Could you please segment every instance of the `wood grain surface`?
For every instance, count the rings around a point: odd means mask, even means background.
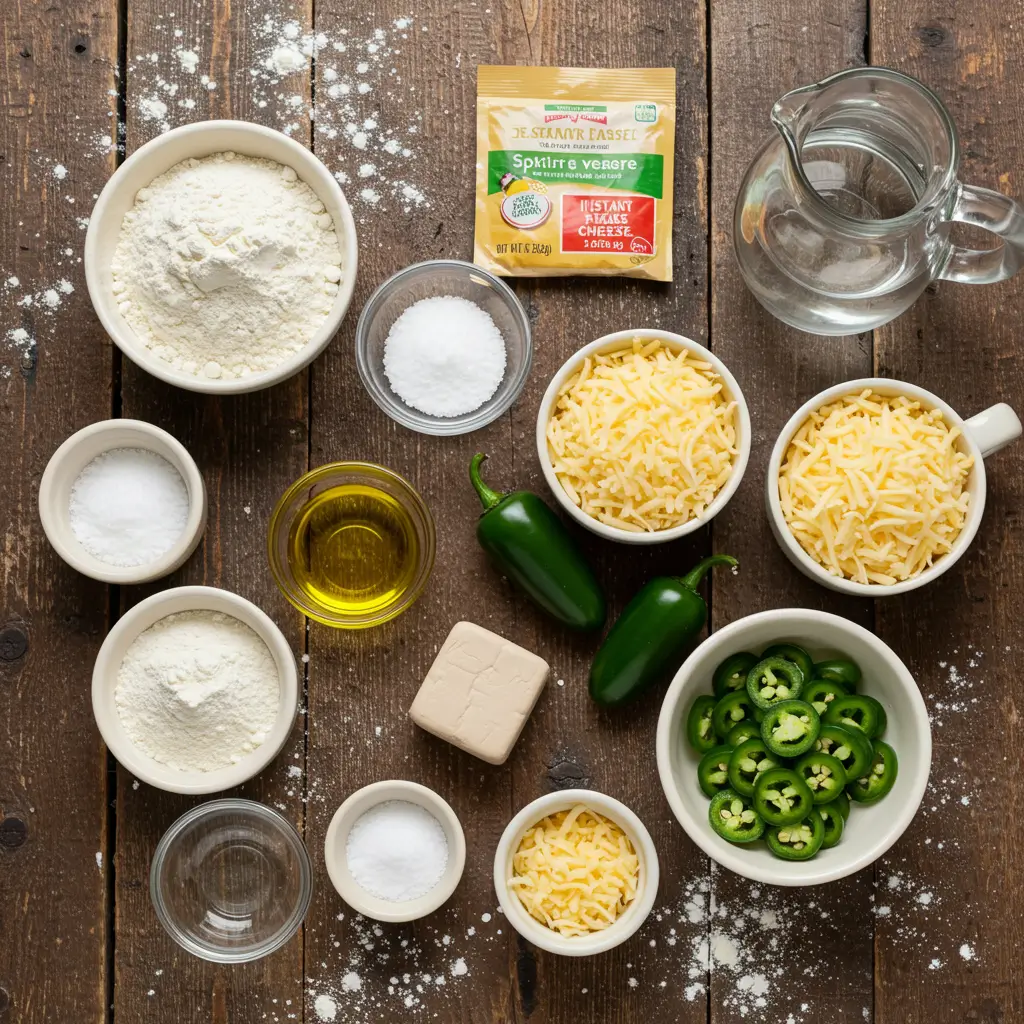
[[[966,182],[1024,195],[1024,13],[1018,0],[966,8],[951,1],[837,0],[824,6],[762,0],[455,0],[357,5],[345,0],[15,0],[0,6],[2,77],[0,256],[0,320],[0,422],[8,468],[0,477],[2,604],[0,608],[0,1024],[418,1021],[536,1024],[739,1024],[1011,1024],[1023,1018],[1021,857],[1014,814],[1021,803],[1020,708],[1024,450],[1018,445],[990,458],[986,519],[971,552],[937,585],[876,604],[840,598],[806,580],[780,555],[763,514],[764,465],[780,426],[807,397],[835,382],[876,372],[929,387],[967,416],[997,401],[1024,404],[1019,328],[1023,284],[933,286],[909,313],[872,335],[819,339],[777,324],[745,290],[731,250],[732,208],[744,169],[770,132],[770,104],[790,88],[861,63],[888,64],[920,77],[938,91],[960,128]],[[473,536],[479,506],[466,477],[471,454],[484,450],[492,485],[545,492],[533,436],[545,382],[573,350],[604,333],[629,327],[664,327],[710,345],[740,380],[754,421],[754,452],[740,491],[710,529],[656,551],[626,549],[582,536],[616,613],[647,577],[688,566],[712,549],[740,557],[742,573],[717,575],[707,589],[713,629],[772,606],[822,607],[871,627],[909,663],[933,712],[935,751],[930,793],[909,832],[880,863],[841,883],[816,890],[771,890],[713,868],[676,823],[660,791],[653,748],[660,693],[617,715],[597,712],[585,691],[595,640],[552,627],[488,565]],[[606,278],[512,282],[534,329],[531,380],[510,414],[471,436],[443,440],[406,432],[372,404],[355,371],[357,313],[379,283],[412,261],[472,256],[476,74],[478,63],[677,68],[674,282],[670,287]],[[361,250],[356,296],[338,337],[307,372],[258,395],[216,399],[169,388],[119,357],[91,313],[80,265],[84,217],[120,155],[101,138],[108,134],[129,153],[168,127],[218,116],[260,121],[314,148],[353,199]],[[143,786],[109,760],[93,725],[89,697],[90,664],[111,620],[152,591],[188,582],[224,587],[254,600],[282,626],[307,677],[303,714],[278,760],[237,794],[274,805],[302,830],[317,871],[313,903],[303,931],[278,954],[246,967],[217,967],[187,956],[162,931],[149,904],[148,867],[158,839],[195,802]],[[309,467],[344,458],[379,462],[406,476],[424,496],[437,521],[437,563],[423,598],[398,621],[352,634],[305,623],[275,589],[265,562],[265,526],[278,495]],[[145,588],[106,589],[65,567],[43,537],[35,507],[39,477],[53,449],[75,429],[113,413],[161,424],[193,451],[210,492],[210,520],[202,547],[174,577]],[[494,846],[509,817],[538,794],[572,786],[590,786],[625,800],[649,826],[661,856],[662,882],[654,915],[629,943],[594,959],[551,958],[518,938],[498,912],[491,877]],[[469,844],[464,881],[444,909],[410,926],[378,926],[355,915],[328,884],[322,842],[334,809],[355,789],[379,778],[408,778],[436,788],[460,814]],[[471,619],[543,655],[552,679],[508,764],[492,768],[413,728],[406,709],[444,637],[458,619]],[[365,121],[391,127],[409,152],[363,151],[351,138]],[[284,38],[308,51],[291,75],[273,68],[273,48]],[[73,285],[56,310],[22,301],[63,279]],[[339,89],[358,58],[366,92]],[[20,326],[38,343],[26,358],[9,332]]]
[[[91,721],[90,666],[109,624],[107,589],[66,567],[44,538],[37,511],[37,489],[48,458],[70,433],[111,414],[112,350],[91,312],[80,261],[82,235],[78,221],[113,166],[112,157],[86,155],[87,139],[111,132],[115,113],[117,44],[116,9],[102,0],[73,0],[60,8],[17,2],[0,5],[0,38],[3,42],[0,135],[0,262],[5,270],[0,295],[4,338],[0,341],[0,433],[5,467],[0,475],[0,964],[0,1022],[102,1021],[109,996],[107,969],[111,946],[107,755]],[[63,278],[74,289],[51,311],[44,294]],[[31,340],[11,344],[10,332],[20,330]]]
[[[879,895],[893,910],[879,919],[876,931],[876,1001],[878,1021],[917,1024],[928,1020],[1010,1022],[1024,1016],[1024,979],[1013,952],[1022,942],[1024,895],[1018,882],[1024,863],[1009,816],[1019,804],[1022,762],[1020,721],[1021,633],[1024,593],[1020,585],[1024,452],[1018,444],[986,460],[988,487],[985,520],[974,545],[938,585],[878,605],[877,633],[904,657],[932,707],[934,752],[930,786],[914,826],[878,866]],[[987,7],[983,16],[961,17],[962,8],[952,3],[874,4],[871,61],[895,67],[927,82],[952,112],[962,144],[961,181],[1020,196],[1024,163],[1024,64],[1020,5]],[[1024,387],[1018,322],[1024,290],[1021,278],[985,288],[943,283],[932,286],[910,312],[877,332],[876,361],[879,374],[915,382],[941,396],[966,417],[1002,400],[1019,406]],[[923,955],[908,955],[907,921],[914,918],[932,946]],[[971,696],[977,696],[990,713],[969,714]],[[979,231],[964,240],[980,248],[992,243]],[[978,693],[967,696],[959,679],[977,680]],[[922,892],[934,895],[924,906]]]

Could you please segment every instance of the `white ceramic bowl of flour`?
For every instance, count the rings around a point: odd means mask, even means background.
[[[195,123],[162,134],[137,150],[119,168],[104,187],[90,217],[85,247],[85,272],[90,299],[107,333],[130,360],[161,380],[192,391],[221,394],[257,391],[289,378],[319,356],[335,334],[352,299],[357,267],[357,242],[354,222],[347,202],[336,180],[313,153],[280,132],[243,121],[220,120]],[[341,249],[341,278],[329,310],[308,342],[272,368],[237,377],[210,377],[178,369],[144,344],[121,312],[115,291],[112,267],[125,215],[134,208],[138,192],[180,162],[226,152],[273,161],[295,171],[299,179],[312,189],[333,221]]]
[[[260,608],[238,595],[217,588],[192,586],[170,589],[147,598],[121,617],[107,636],[97,656],[92,676],[92,700],[94,715],[103,740],[120,764],[142,781],[165,791],[188,794],[206,794],[230,789],[254,777],[274,759],[289,737],[297,714],[298,684],[295,656],[280,629]],[[187,724],[177,736],[172,718],[160,705],[161,685],[146,686],[136,670],[130,683],[135,706],[119,708],[117,693],[119,677],[127,653],[143,633],[169,616],[198,612],[220,613],[244,625],[265,647],[265,653],[254,646],[256,656],[268,660],[277,677],[276,707],[268,716],[262,742],[235,762],[209,770],[184,770],[157,759],[137,744],[129,730],[145,736],[146,723],[163,723],[160,735],[147,737],[164,750],[178,748],[183,760],[200,761],[231,740],[211,740],[209,733],[194,729],[204,747],[189,747],[185,735]],[[171,643],[151,654],[153,680],[167,678],[168,658],[182,680],[191,683],[207,658],[223,657],[224,642],[208,652],[191,649],[179,641],[180,659]],[[232,702],[230,693],[202,693],[214,724],[218,712],[244,711],[256,701],[267,701],[266,692],[252,693],[251,687]],[[225,677],[233,687],[246,687],[245,663],[250,652],[241,647],[235,654],[236,665]],[[251,634],[235,629],[249,639]]]

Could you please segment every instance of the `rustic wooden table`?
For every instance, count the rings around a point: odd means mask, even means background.
[[[2,28],[0,419],[6,470],[0,474],[0,1021],[34,1024],[401,1020],[575,1022],[1014,1023],[1024,1019],[1022,855],[1019,681],[1023,672],[1024,445],[993,458],[985,523],[972,551],[937,585],[877,605],[839,598],[805,580],[784,560],[769,533],[760,497],[769,443],[805,397],[837,381],[877,373],[920,382],[968,414],[999,399],[1022,404],[1021,281],[984,288],[943,285],[875,335],[819,340],[786,329],[761,311],[741,284],[730,247],[730,219],[740,175],[767,132],[770,101],[792,87],[865,62],[895,66],[928,81],[950,106],[962,134],[967,180],[1024,194],[1024,3],[939,0],[712,0],[708,5],[665,0],[383,0],[367,5],[331,0],[4,0]],[[842,883],[811,891],[773,891],[713,869],[672,818],[657,781],[653,743],[657,696],[620,715],[599,714],[584,691],[592,642],[570,637],[537,615],[488,568],[472,537],[477,505],[465,479],[470,454],[488,450],[494,483],[544,489],[531,438],[539,396],[553,371],[582,342],[629,325],[672,328],[712,346],[740,378],[754,418],[755,450],[741,490],[711,529],[657,552],[588,544],[616,609],[658,567],[687,567],[712,548],[739,556],[743,574],[716,576],[711,592],[713,628],[765,607],[823,607],[874,628],[911,666],[935,716],[932,786],[911,829],[884,860]],[[169,429],[195,453],[210,492],[210,518],[203,548],[169,581],[224,586],[260,603],[307,658],[306,711],[281,757],[241,793],[281,808],[304,832],[318,875],[306,928],[280,953],[246,967],[216,968],[181,953],[159,927],[148,899],[148,863],[161,833],[193,802],[141,786],[107,757],[88,700],[91,660],[114,618],[155,588],[107,588],[71,572],[48,547],[37,520],[36,491],[48,456],[71,431],[111,415],[143,418]],[[373,405],[358,381],[352,349],[357,310],[382,279],[413,260],[471,255],[475,87],[478,62],[677,67],[678,103],[674,286],[585,279],[515,283],[535,330],[536,358],[528,387],[510,415],[472,437],[438,440],[401,430]],[[216,400],[168,388],[119,356],[92,315],[82,272],[83,227],[96,194],[122,157],[168,125],[215,117],[245,118],[287,130],[350,178],[362,248],[355,301],[336,341],[308,372],[258,395]],[[267,517],[281,490],[309,467],[344,457],[380,461],[411,478],[438,518],[438,562],[425,596],[401,619],[379,630],[351,635],[305,624],[275,590],[263,556]],[[495,842],[512,812],[548,788],[588,784],[626,800],[650,827],[663,860],[658,912],[632,941],[609,954],[581,961],[547,957],[517,940],[496,912],[490,869]],[[448,907],[417,926],[376,928],[350,915],[325,878],[321,853],[325,827],[340,800],[367,781],[399,775],[445,793],[463,819],[470,848],[464,880]],[[405,711],[442,638],[459,618],[476,619],[551,661],[554,681],[506,767],[494,770],[413,729]],[[274,48],[322,32],[317,60],[283,76]],[[351,109],[394,135],[401,147],[352,146]]]

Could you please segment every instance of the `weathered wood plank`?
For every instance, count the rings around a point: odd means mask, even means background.
[[[711,4],[712,201],[711,256],[711,348],[733,369],[750,407],[754,436],[753,450],[743,484],[728,508],[713,522],[714,547],[740,558],[740,575],[719,574],[712,585],[714,627],[771,607],[819,607],[870,625],[870,605],[842,599],[804,578],[785,559],[771,535],[764,509],[764,471],[775,436],[795,409],[815,392],[843,380],[867,375],[871,369],[871,337],[817,338],[791,330],[771,317],[747,291],[735,263],[732,242],[733,205],[746,167],[773,130],[769,118],[771,104],[788,90],[865,61],[866,4],[860,0],[830,5],[827,16],[802,4],[716,1]],[[871,869],[841,884],[803,891],[756,886],[727,871],[716,872],[715,898],[719,908],[709,928],[741,939],[739,964],[714,966],[711,978],[711,1020],[720,1024],[771,1011],[771,1019],[862,1021],[872,1002]],[[768,978],[767,1011],[758,1007],[753,988],[741,989],[738,978],[760,974]],[[786,964],[781,980],[772,971],[777,961]]]
[[[550,789],[579,783],[620,798],[645,821],[657,846],[662,874],[656,913],[634,938],[602,957],[562,958],[519,946],[510,957],[517,982],[517,1019],[539,1022],[660,1021],[695,1022],[707,1019],[704,992],[683,993],[693,982],[688,973],[693,941],[702,929],[683,912],[687,891],[707,883],[708,860],[686,838],[667,806],[658,781],[653,738],[664,688],[649,693],[631,708],[601,713],[587,695],[588,670],[599,638],[579,637],[557,629],[517,598],[515,611],[518,639],[550,661],[555,683],[514,755],[512,785],[514,810]],[[529,7],[525,24],[513,14],[503,41],[503,61],[590,67],[673,67],[677,69],[674,213],[674,283],[670,288],[614,278],[519,281],[516,287],[534,322],[536,349],[531,381],[511,413],[515,466],[500,477],[505,486],[526,486],[549,498],[536,452],[534,430],[541,397],[552,375],[577,348],[607,333],[632,328],[663,328],[706,343],[708,326],[706,19],[702,5],[646,2],[603,6],[580,2]],[[647,580],[660,573],[685,570],[710,550],[708,530],[676,543],[644,549],[609,543],[573,526],[593,562],[609,596],[609,622]]]
[[[307,375],[303,373],[277,387],[251,395],[220,399],[196,395],[164,385],[124,360],[122,393],[124,414],[158,423],[184,442],[196,459],[207,484],[211,512],[203,545],[181,571],[155,587],[196,583],[225,587],[254,601],[280,624],[298,657],[305,651],[304,622],[273,586],[265,555],[266,525],[277,497],[307,466]],[[165,127],[208,118],[243,118],[287,130],[300,141],[309,141],[309,65],[304,59],[290,76],[269,72],[266,62],[283,30],[284,18],[267,25],[262,12],[224,0],[211,4],[134,0],[129,5],[127,61],[127,149],[131,151]],[[162,931],[151,908],[148,892],[149,861],[159,837],[179,814],[196,802],[137,785],[123,769],[118,778],[116,995],[114,1017],[129,1020],[285,1020],[301,1011],[302,935],[267,960],[239,968],[216,967],[184,954]],[[304,764],[304,720],[302,716],[279,758],[239,793],[279,808],[300,828],[304,818],[301,781],[290,778],[287,769]],[[296,34],[309,33],[312,6],[307,0],[291,9]],[[132,587],[123,597],[126,607],[144,595]]]
[[[1016,880],[1024,869],[1013,813],[1021,770],[1018,690],[1023,664],[1020,623],[1022,615],[1020,510],[1024,496],[1024,451],[1019,444],[986,461],[989,483],[984,522],[972,549],[941,581],[903,598],[878,603],[878,632],[910,665],[932,710],[934,750],[931,783],[921,811],[902,840],[880,866],[878,904],[890,909],[877,920],[876,1018],[880,1022],[1011,1021],[1024,1014],[1024,982],[1014,952],[1021,947],[1024,900]],[[1024,99],[1024,65],[1019,4],[984,5],[968,10],[958,4],[872,2],[872,61],[914,74],[938,93],[958,125],[963,151],[962,180],[1021,197],[1024,137],[1020,112]],[[1020,279],[983,289],[945,283],[929,289],[910,312],[876,333],[878,372],[927,387],[967,417],[1000,400],[1021,408],[1024,389],[1018,324],[1024,303],[1024,283]],[[984,244],[978,231],[970,242]]]
[[[0,216],[0,422],[6,467],[0,478],[0,858],[0,1020],[30,1024],[59,1020],[100,1021],[105,1013],[107,958],[107,767],[105,750],[92,724],[89,684],[91,664],[108,624],[108,588],[84,578],[62,563],[46,542],[38,519],[36,490],[47,459],[68,434],[110,414],[111,352],[91,312],[80,261],[85,234],[78,223],[113,165],[112,157],[93,146],[92,138],[110,132],[118,32],[113,5],[99,0],[73,0],[58,7],[16,2],[0,8],[0,188],[5,198]],[[43,293],[52,288],[59,299],[54,310]]]
[[[499,18],[470,3],[422,4],[414,10],[390,0],[362,16],[345,3],[319,0],[315,28],[330,41],[317,60],[315,150],[331,169],[342,173],[361,235],[359,279],[350,313],[338,338],[312,372],[311,465],[350,458],[380,463],[404,475],[420,492],[436,517],[437,556],[432,578],[418,603],[392,624],[352,634],[312,624],[310,639],[307,838],[322,883],[315,894],[307,929],[307,1018],[315,1020],[315,998],[334,999],[339,1021],[393,1020],[410,1010],[442,1020],[490,1021],[502,1019],[512,998],[501,918],[484,923],[480,915],[495,913],[489,858],[511,809],[509,768],[494,769],[413,728],[407,709],[439,646],[456,620],[468,618],[515,640],[513,609],[478,554],[472,532],[480,505],[468,485],[467,466],[474,450],[490,452],[495,473],[512,466],[512,449],[507,419],[469,437],[449,439],[417,435],[394,424],[371,402],[356,374],[352,343],[358,311],[376,285],[410,262],[440,256],[468,258],[471,252],[472,206],[476,63],[495,60],[497,53],[488,37]],[[398,927],[359,921],[331,887],[323,865],[323,837],[333,812],[345,797],[364,784],[387,777],[407,778],[433,787],[451,802],[465,827],[468,847],[466,875],[445,909],[412,926]],[[354,143],[345,125],[360,126],[372,122],[365,149]],[[425,198],[419,203],[402,196],[400,181],[411,185]],[[459,957],[467,963],[468,976],[452,974]],[[360,976],[360,989],[342,983],[349,972]],[[395,154],[383,148],[388,138],[401,143]],[[374,174],[359,176],[364,164],[373,164]]]

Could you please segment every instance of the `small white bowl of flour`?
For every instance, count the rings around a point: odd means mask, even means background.
[[[118,620],[99,650],[92,677],[92,703],[97,724],[106,746],[129,772],[158,789],[185,794],[214,793],[240,785],[263,770],[278,754],[290,735],[297,713],[298,683],[295,657],[281,631],[263,611],[238,595],[216,588],[195,586],[170,589],[142,601]]]
[[[185,126],[157,137],[130,156],[105,185],[91,215],[85,246],[86,279],[91,300],[108,334],[130,359],[158,378],[188,390],[216,393],[257,391],[292,376],[319,355],[334,336],[352,298],[357,266],[356,232],[349,206],[336,180],[314,154],[280,132],[243,121],[208,121]]]

